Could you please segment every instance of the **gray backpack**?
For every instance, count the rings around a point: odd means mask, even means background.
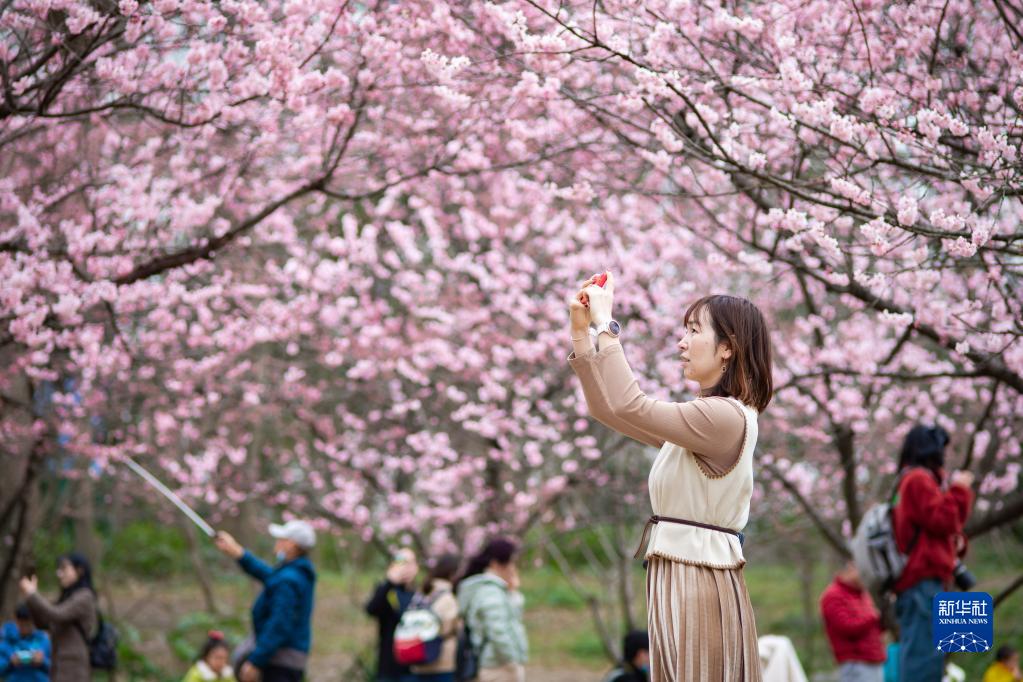
[[[873,592],[880,593],[890,591],[901,576],[909,560],[909,556],[919,537],[919,529],[915,532],[907,553],[903,553],[896,543],[892,518],[892,512],[896,503],[898,487],[902,479],[901,474],[896,482],[895,490],[890,498],[892,502],[878,504],[868,509],[861,521],[850,544],[854,561],[860,574],[861,581]]]

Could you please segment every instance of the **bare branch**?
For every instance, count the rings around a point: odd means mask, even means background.
[[[840,532],[835,529],[820,516],[816,509],[780,471],[774,464],[762,464],[763,468],[791,494],[813,523],[820,531],[829,544],[842,556],[849,557],[849,552],[846,543]]]

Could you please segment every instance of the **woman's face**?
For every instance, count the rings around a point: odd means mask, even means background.
[[[507,564],[502,564],[495,560],[490,563],[489,570],[503,580],[511,587],[516,588],[518,584],[518,573],[517,566],[514,559]]]
[[[697,315],[691,316],[683,336],[678,343],[685,378],[699,383],[702,389],[710,388],[717,384],[722,374],[722,367],[732,355],[731,349],[716,340],[708,308],[704,307]]]
[[[215,673],[220,674],[228,663],[229,655],[227,648],[222,646],[216,646],[206,655],[205,662]]]
[[[76,583],[80,576],[73,564],[67,561],[61,561],[58,565],[56,574],[61,587],[66,588],[70,587]]]

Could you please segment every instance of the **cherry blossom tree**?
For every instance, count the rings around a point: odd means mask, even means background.
[[[0,11],[0,147],[4,171],[0,185],[0,354],[0,441],[18,465],[0,490],[0,530],[14,549],[0,579],[9,584],[35,524],[32,492],[41,476],[119,473],[116,456],[129,453],[152,466],[219,522],[253,504],[282,506],[375,543],[411,542],[423,548],[473,542],[490,530],[593,523],[620,505],[636,520],[644,515],[645,452],[588,420],[566,364],[564,299],[578,279],[606,267],[619,273],[618,315],[626,325],[630,359],[652,396],[688,396],[673,350],[685,304],[711,290],[751,296],[773,321],[778,392],[761,426],[759,507],[797,505],[837,549],[870,502],[887,494],[899,440],[916,420],[936,420],[954,433],[952,463],[978,472],[980,500],[970,531],[979,534],[1018,519],[1023,369],[1020,283],[1023,95],[1020,10],[1007,0],[918,4],[623,2],[386,3],[15,0]]]
[[[1020,293],[1023,90],[1019,7],[998,1],[920,4],[855,3],[841,7],[821,2],[714,5],[692,2],[653,3],[638,11],[624,3],[529,3],[529,11],[506,17],[522,50],[556,36],[571,64],[557,73],[563,95],[589,114],[594,126],[611,133],[606,156],[624,161],[583,176],[599,189],[658,198],[663,227],[695,235],[727,271],[744,274],[755,297],[781,324],[778,329],[779,390],[761,463],[773,488],[787,487],[836,547],[872,497],[885,496],[898,443],[914,420],[937,420],[955,434],[953,464],[977,470],[982,498],[970,531],[979,534],[1023,514],[1023,496],[1018,493],[1023,356]]]
[[[4,495],[1,522],[13,551],[2,573],[7,583],[32,532],[32,487],[54,464],[71,477],[121,454],[143,458],[216,513],[231,515],[245,499],[271,499],[379,537],[392,537],[436,516],[437,529],[484,518],[524,522],[566,487],[575,457],[600,455],[551,351],[560,345],[562,291],[602,252],[575,232],[573,206],[593,199],[592,190],[570,182],[583,145],[559,135],[584,117],[572,107],[551,108],[518,64],[505,65],[462,17],[441,4],[410,8],[323,3],[169,3],[14,3],[4,8],[2,139],[6,163],[0,206],[6,221],[0,244],[3,289],[3,443],[18,454],[18,479]],[[467,84],[454,81],[470,59],[440,55],[467,50],[493,67]],[[547,113],[565,120],[537,127]]]

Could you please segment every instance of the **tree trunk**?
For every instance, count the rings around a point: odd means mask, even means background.
[[[184,518],[180,523],[184,533],[188,547],[190,560],[201,590],[206,610],[211,613],[216,614],[220,613],[214,594],[212,577],[208,567],[201,554],[200,540],[192,523]]]
[[[0,509],[0,535],[10,539],[10,544],[0,565],[0,614],[6,614],[19,598],[17,582],[23,575],[36,573],[33,556],[33,541],[39,521],[39,493],[38,478],[45,457],[44,442],[40,437],[24,458],[24,464],[19,475],[10,477],[16,483],[2,499],[3,505]]]
[[[85,556],[93,566],[97,566],[101,557],[101,544],[96,534],[95,515],[95,481],[88,471],[86,466],[86,470],[75,486],[74,505],[70,515],[73,521],[75,544],[75,551]]]
[[[600,609],[599,599],[583,586],[568,560],[552,537],[546,545],[548,552],[574,591],[586,604],[590,612],[593,623],[608,659],[613,662],[617,660],[619,654],[617,645],[608,628]]]
[[[846,505],[849,520],[853,529],[858,527],[862,516],[859,501],[857,495],[855,449],[855,435],[851,428],[844,423],[835,428],[835,444],[839,454],[843,472],[842,485],[843,495]]]
[[[32,562],[32,542],[38,520],[38,478],[45,455],[45,436],[32,437],[28,431],[35,417],[33,410],[33,387],[28,377],[23,374],[16,377],[0,395],[0,411],[10,426],[25,429],[26,437],[19,441],[7,435],[3,443],[4,475],[0,476],[0,541],[3,551],[0,555],[0,617],[9,614],[18,597],[17,581]],[[9,345],[6,350],[0,348],[0,363],[9,363],[16,354]]]

